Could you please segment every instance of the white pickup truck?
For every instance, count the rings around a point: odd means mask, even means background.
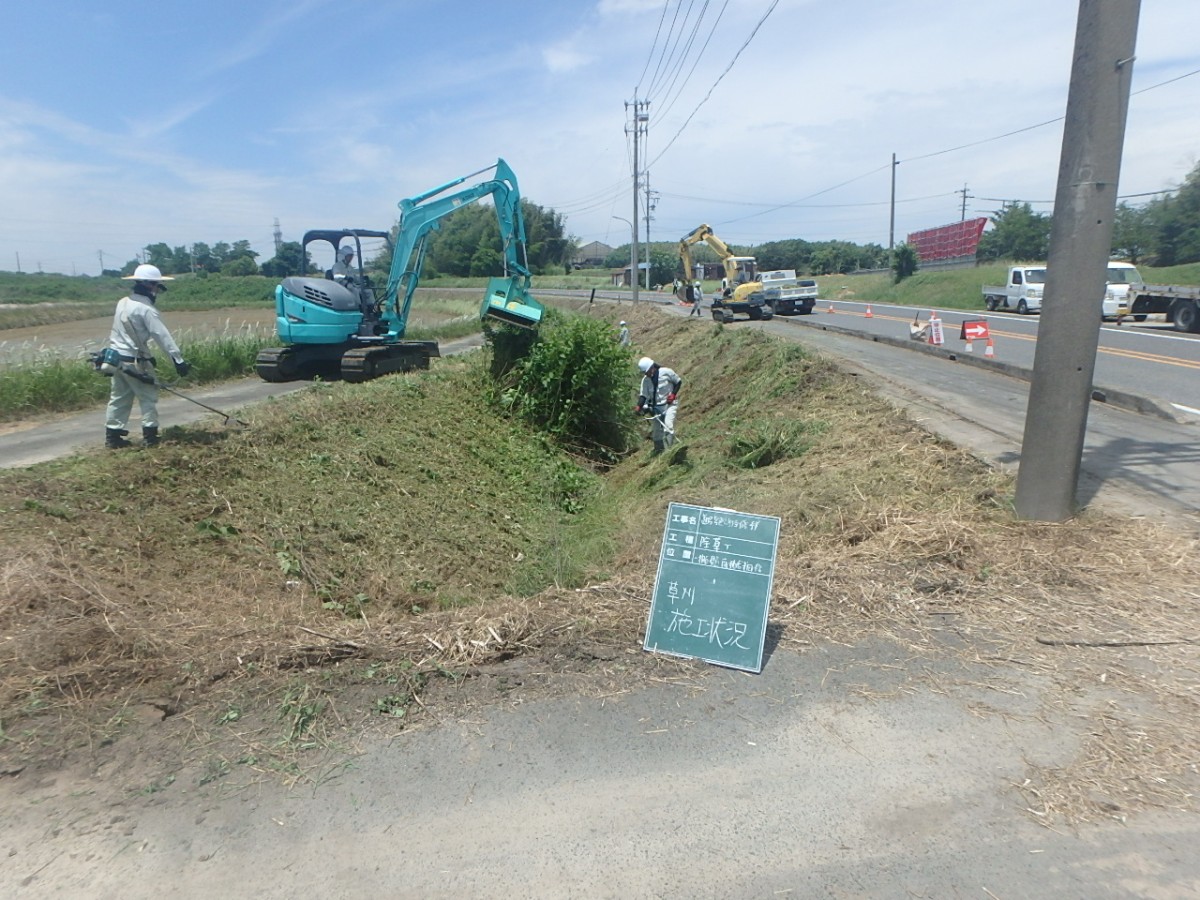
[[[773,270],[759,273],[758,277],[763,287],[764,298],[777,315],[811,314],[818,298],[818,287],[813,279],[798,279],[794,270]]]
[[[991,311],[1013,309],[1022,315],[1040,311],[1046,278],[1046,265],[1010,266],[1008,273],[1008,281],[1006,285],[986,285],[981,288],[987,310]]]

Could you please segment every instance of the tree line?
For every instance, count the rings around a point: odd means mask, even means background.
[[[860,245],[845,241],[812,242],[797,238],[768,242],[757,245],[727,245],[734,255],[755,257],[759,270],[792,269],[800,273],[817,275],[842,274],[864,269],[887,268],[888,250],[877,244]],[[651,283],[656,284],[669,284],[682,273],[678,242],[654,242],[638,247],[643,263],[649,260]],[[628,267],[630,260],[630,244],[626,243],[612,251],[604,260],[604,266],[611,268]],[[697,263],[716,263],[721,262],[711,247],[702,243],[691,246],[693,261]]]
[[[248,241],[240,240],[232,243],[219,242],[211,245],[204,243],[172,247],[162,242],[146,245],[140,259],[129,260],[120,270],[104,270],[105,275],[129,275],[141,262],[155,265],[165,274],[193,273],[201,277],[211,274],[234,276],[262,275],[281,278],[288,275],[318,273],[311,257],[304,253],[301,242],[282,242],[274,256],[260,264]],[[468,277],[487,277],[503,275],[503,249],[494,211],[491,207],[474,204],[458,210],[442,221],[430,240],[423,271],[426,277],[441,275]],[[528,265],[533,275],[569,271],[576,243],[566,235],[565,219],[553,210],[522,200],[522,214],[525,224]],[[376,256],[364,262],[364,268],[384,275],[391,266],[391,244]],[[391,230],[393,244],[400,226],[397,222]]]
[[[1200,164],[1196,164],[1177,190],[1137,207],[1121,201],[1116,207],[1111,251],[1112,256],[1160,267],[1200,262]],[[1048,255],[1052,215],[1033,212],[1029,203],[1012,203],[991,215],[993,228],[982,236],[976,256],[980,261],[1007,260],[1045,260]]]

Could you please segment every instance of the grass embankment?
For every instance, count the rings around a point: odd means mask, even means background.
[[[1022,791],[1027,804],[1047,818],[1087,819],[1152,806],[1191,808],[1200,785],[1194,766],[1200,711],[1194,689],[1200,666],[1186,642],[1200,608],[1200,559],[1193,536],[1105,515],[1053,526],[1015,521],[1009,507],[1011,481],[906,419],[829,361],[753,329],[678,318],[644,307],[621,312],[634,328],[629,398],[637,387],[633,359],[646,353],[682,373],[679,445],[657,458],[642,449],[599,474],[582,467],[487,405],[486,359],[442,358],[431,371],[356,385],[326,385],[252,409],[245,431],[206,426],[168,429],[167,444],[153,451],[99,452],[0,474],[0,634],[0,757],[8,768],[68,755],[153,749],[161,781],[188,790],[239,771],[307,773],[319,749],[349,748],[369,725],[456,715],[467,705],[576,683],[615,692],[672,672],[699,679],[705,667],[639,651],[666,504],[675,501],[780,516],[782,525],[770,620],[774,652],[810,650],[823,642],[891,641],[917,689],[954,693],[943,662],[937,682],[924,682],[922,657],[959,654],[966,685],[985,677],[998,693],[1025,697],[1025,713],[1079,729],[1079,757],[1072,765],[1030,766]],[[1099,654],[1037,642],[1042,638],[1111,643]],[[1140,639],[1163,644],[1124,650],[1116,642]]]

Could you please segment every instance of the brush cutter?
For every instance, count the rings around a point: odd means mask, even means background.
[[[145,383],[154,385],[185,400],[223,417],[225,425],[231,422],[244,427],[249,425],[235,416],[208,405],[189,396],[156,378],[153,374],[144,373],[131,366],[122,365],[120,370],[125,374]]]

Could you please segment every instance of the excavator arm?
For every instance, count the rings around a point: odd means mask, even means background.
[[[419,283],[431,234],[440,226],[440,219],[486,196],[492,198],[500,231],[505,273],[503,277],[490,279],[481,310],[481,318],[495,318],[521,327],[532,328],[540,322],[545,308],[528,294],[531,276],[527,264],[525,231],[516,176],[502,158],[495,164],[399,202],[401,217],[383,303],[392,315],[396,331],[403,336],[411,308],[413,295]],[[493,177],[454,193],[446,192],[485,172],[494,170]]]

